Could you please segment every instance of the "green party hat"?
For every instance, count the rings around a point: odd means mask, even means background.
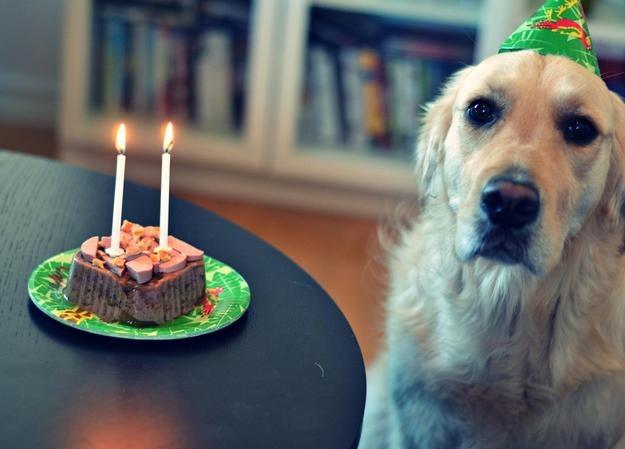
[[[592,44],[582,6],[579,0],[546,0],[544,4],[525,22],[502,43],[499,53],[530,49],[544,55],[559,55],[567,57],[580,64],[600,76],[597,58],[592,48]]]

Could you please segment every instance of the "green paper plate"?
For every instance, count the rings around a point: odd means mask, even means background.
[[[66,285],[72,260],[78,249],[73,249],[56,255],[41,263],[32,273],[28,281],[29,296],[35,305],[48,316],[66,325],[91,333],[119,338],[147,340],[166,340],[187,338],[213,332],[230,325],[244,314],[250,304],[250,289],[244,278],[230,266],[208,256],[204,256],[207,296],[214,308],[208,315],[204,313],[203,305],[198,305],[189,313],[163,325],[144,327],[136,327],[129,324],[104,322],[94,314],[80,309],[65,298],[63,291]],[[223,289],[217,296],[212,289]]]

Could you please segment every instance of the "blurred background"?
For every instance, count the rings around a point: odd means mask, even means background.
[[[371,362],[379,348],[383,319],[382,306],[385,295],[385,255],[378,242],[378,228],[394,220],[396,210],[415,201],[411,161],[420,107],[435,96],[448,74],[496,52],[500,43],[542,2],[531,0],[22,0],[0,0],[0,147],[56,159],[111,174],[114,168],[113,132],[118,122],[125,121],[128,131],[127,179],[156,187],[160,178],[160,151],[163,121],[172,120],[177,131],[172,166],[172,192],[234,221],[278,247],[311,274],[336,301],[354,328],[366,361]],[[597,0],[584,3],[604,79],[612,89],[625,96],[625,0]]]

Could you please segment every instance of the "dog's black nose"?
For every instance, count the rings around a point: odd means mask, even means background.
[[[504,228],[519,229],[535,221],[538,215],[540,206],[539,195],[537,189],[532,185],[528,183],[518,183],[508,179],[497,179],[489,182],[482,191],[481,207],[488,217],[489,221],[494,225]]]

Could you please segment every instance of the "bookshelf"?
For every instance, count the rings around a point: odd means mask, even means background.
[[[112,134],[116,121],[126,120],[129,132],[129,152],[133,157],[128,178],[153,186],[158,186],[161,126],[166,117],[177,125],[172,184],[173,190],[226,196],[367,215],[385,214],[396,201],[414,196],[412,153],[417,130],[416,119],[422,105],[434,97],[447,74],[495,52],[499,44],[535,7],[536,0],[220,0],[67,0],[60,127],[64,160],[92,168],[112,171]],[[589,23],[607,82],[614,91],[625,93],[625,56],[625,38],[618,0],[595,1]],[[131,49],[124,56],[118,29],[123,29]]]
[[[67,4],[64,42],[61,122],[60,126],[64,159],[87,165],[96,165],[95,160],[111,140],[111,131],[118,120],[126,121],[129,132],[129,151],[148,159],[157,159],[162,122],[166,119],[172,119],[176,126],[176,147],[185,149],[176,153],[177,160],[193,164],[216,164],[247,170],[257,170],[262,167],[266,125],[264,112],[268,106],[269,66],[263,62],[270,58],[274,13],[273,0],[174,1],[154,0],[121,1],[109,0],[69,0]],[[236,44],[243,47],[240,59],[245,66],[229,72],[223,58],[230,58]],[[135,51],[142,37],[144,45],[152,45],[153,59],[151,67],[143,69],[145,62],[138,59],[143,52]],[[143,70],[151,73],[150,88],[144,88],[145,81],[139,74]],[[201,74],[212,83],[200,83],[191,73],[191,68]],[[216,54],[213,60],[203,57],[207,47]],[[130,66],[134,70],[131,79],[123,79]],[[212,116],[208,103],[220,105]],[[152,33],[150,44],[140,34]],[[228,19],[238,11],[242,18]],[[211,27],[216,22],[229,24],[224,29],[223,25]],[[129,55],[124,54],[124,47],[130,47]],[[239,20],[237,30],[231,23]],[[85,159],[94,159],[94,164]]]
[[[286,43],[282,68],[282,93],[278,105],[279,122],[284,124],[277,137],[275,171],[285,177],[332,184],[348,188],[371,189],[408,195],[414,191],[415,180],[412,172],[411,155],[417,129],[415,125],[420,106],[434,97],[443,79],[465,64],[472,64],[478,15],[474,3],[456,2],[455,9],[443,2],[441,8],[436,8],[432,2],[420,2],[416,5],[405,2],[390,3],[394,7],[388,8],[379,2],[319,0],[288,2],[286,35],[295,36]],[[402,120],[398,130],[389,130],[391,122],[395,117]],[[393,75],[404,81],[395,86],[390,79]],[[420,78],[431,78],[428,87]],[[388,101],[391,95],[395,99],[404,101]]]

